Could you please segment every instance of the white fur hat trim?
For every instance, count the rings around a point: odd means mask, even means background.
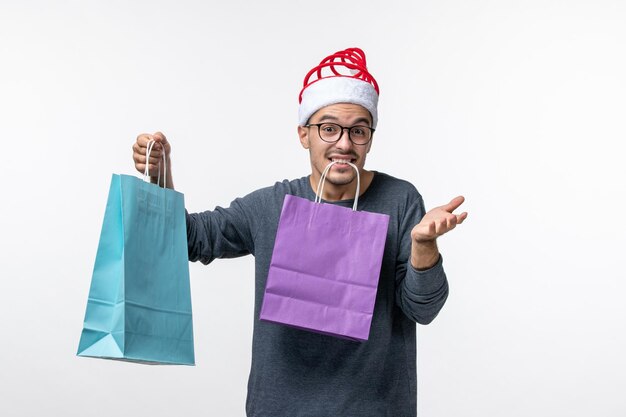
[[[348,103],[360,105],[369,111],[372,117],[372,128],[376,128],[378,117],[377,110],[378,98],[378,94],[372,84],[359,79],[347,76],[335,76],[333,77],[323,78],[307,86],[302,93],[302,99],[299,109],[299,125],[303,126],[306,125],[312,115],[320,109],[333,104],[344,103]]]

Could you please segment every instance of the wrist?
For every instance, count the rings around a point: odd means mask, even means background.
[[[419,241],[413,240],[412,244],[411,257],[410,261],[413,268],[417,270],[424,270],[432,268],[438,261],[440,256],[436,240]]]

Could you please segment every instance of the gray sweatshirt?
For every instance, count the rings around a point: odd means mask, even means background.
[[[388,214],[390,218],[369,341],[355,342],[258,320],[284,196],[290,194],[314,201],[315,195],[306,176],[292,181],[285,180],[233,201],[228,208],[218,207],[212,211],[187,215],[187,229],[190,260],[207,264],[216,258],[229,258],[252,254],[255,258],[255,308],[251,370],[249,378],[246,410],[249,417],[352,417],[393,417],[416,416],[417,385],[416,374],[416,323],[429,324],[440,311],[448,295],[448,286],[441,259],[430,270],[418,271],[410,266],[411,230],[425,214],[422,197],[411,184],[382,173],[375,172],[374,178],[368,189],[360,196],[358,210]],[[331,203],[352,207],[353,199]]]

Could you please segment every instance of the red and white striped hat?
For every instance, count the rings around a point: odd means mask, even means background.
[[[367,69],[365,53],[360,48],[349,48],[337,52],[325,58],[305,76],[302,89],[299,98],[299,125],[304,126],[315,112],[326,106],[339,103],[350,103],[360,105],[369,111],[372,117],[372,128],[376,127],[378,118],[377,109],[379,90],[377,82]]]

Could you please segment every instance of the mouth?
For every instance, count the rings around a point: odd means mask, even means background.
[[[348,163],[350,163],[355,164],[356,160],[356,158],[349,158],[345,156],[341,156],[343,157],[334,157],[328,158],[330,162],[335,162],[337,163],[333,166],[344,167],[349,167]]]

